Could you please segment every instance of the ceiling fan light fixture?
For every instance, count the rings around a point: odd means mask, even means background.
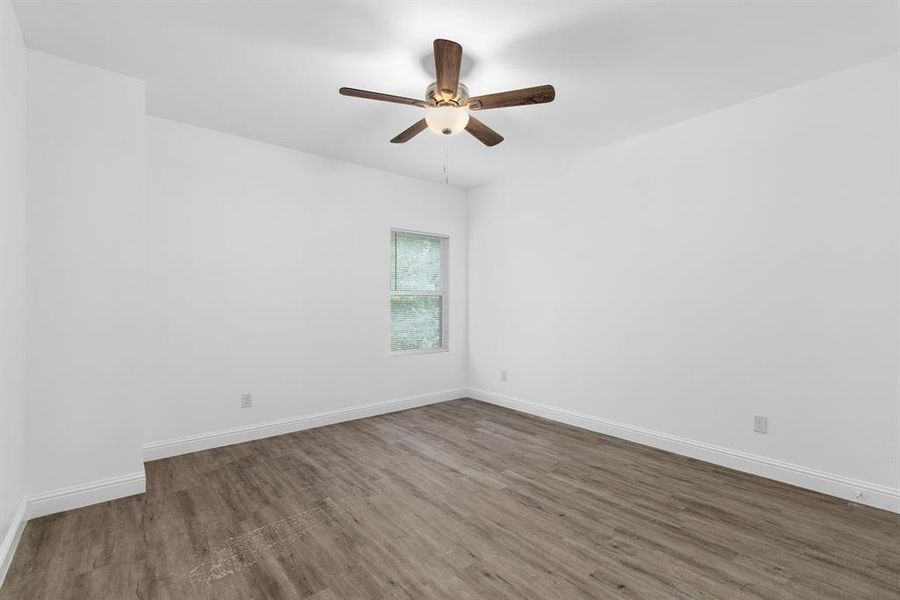
[[[429,106],[426,110],[426,115],[425,119],[429,128],[436,133],[443,135],[453,135],[465,129],[469,121],[469,113],[467,108],[448,105],[442,106]]]

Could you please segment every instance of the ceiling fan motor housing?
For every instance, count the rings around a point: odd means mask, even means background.
[[[439,106],[465,106],[470,98],[468,88],[463,84],[459,82],[456,93],[451,99],[445,99],[438,89],[437,82],[432,82],[426,89],[425,97],[428,104]]]

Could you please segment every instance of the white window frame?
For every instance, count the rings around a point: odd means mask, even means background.
[[[388,306],[388,329],[387,344],[389,353],[393,356],[405,356],[449,352],[449,235],[407,229],[391,228],[389,233],[387,274],[389,295]],[[390,275],[391,271],[391,247],[394,233],[410,234],[441,238],[441,289],[437,291],[395,291],[391,289]],[[392,329],[390,299],[394,296],[441,296],[441,348],[436,348],[395,351],[391,349],[391,339]]]

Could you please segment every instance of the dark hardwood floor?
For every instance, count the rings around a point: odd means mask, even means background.
[[[900,598],[900,516],[473,401],[463,400],[147,463],[147,494],[29,521],[0,599],[292,599],[337,600],[408,599],[755,598],[759,599]]]

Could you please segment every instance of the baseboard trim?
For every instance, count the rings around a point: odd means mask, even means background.
[[[469,387],[468,396],[478,400],[574,426],[660,449],[833,496],[900,514],[900,490],[869,482],[862,481],[728,448],[717,446],[611,420],[525,400],[511,396]]]
[[[142,467],[140,471],[128,474],[54,490],[39,494],[25,496],[21,501],[0,546],[0,585],[1,587],[11,564],[25,527],[27,520],[60,512],[133,495],[145,493],[145,473]]]
[[[459,388],[387,401],[371,403],[246,426],[232,428],[178,438],[147,443],[143,445],[145,462],[274,436],[408,409],[465,397],[466,388]]]
[[[26,512],[26,504],[24,498],[20,503],[0,546],[0,588],[2,586],[25,527],[26,520],[25,516]]]
[[[26,496],[24,501],[26,518],[30,519],[133,495],[145,493],[145,473],[142,467],[140,471],[136,472],[59,489],[39,494]]]

